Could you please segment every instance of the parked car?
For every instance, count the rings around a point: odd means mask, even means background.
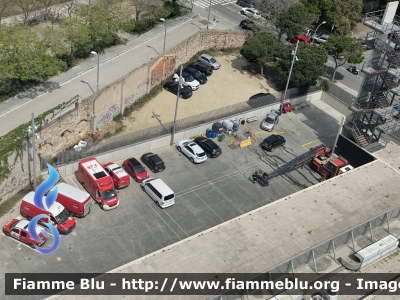
[[[222,153],[222,151],[218,145],[210,139],[209,139],[205,137],[198,137],[196,138],[195,138],[194,142],[201,147],[209,158],[215,158],[221,155]]]
[[[126,159],[123,163],[122,167],[135,181],[140,183],[141,182],[146,179],[149,178],[148,172],[138,160],[132,157],[133,158]]]
[[[207,158],[206,154],[201,147],[194,142],[190,140],[180,140],[177,145],[177,149],[189,158],[192,163],[200,163],[204,162]]]
[[[254,31],[258,29],[255,26],[255,22],[251,20],[247,19],[240,21],[239,27],[245,30],[252,30]]]
[[[142,189],[146,192],[159,207],[164,208],[168,207],[174,204],[175,202],[175,195],[173,191],[160,179],[156,178],[150,178],[146,179],[140,184]]]
[[[19,220],[15,218],[5,224],[3,228],[3,232],[6,236],[10,236],[21,242],[26,244],[33,248],[36,246],[41,246],[47,241],[47,237],[42,233],[43,228],[37,225],[36,224],[35,230],[37,234],[42,241],[40,243],[32,238],[28,230],[28,226],[30,222],[26,220]]]
[[[180,97],[186,99],[190,98],[192,95],[192,91],[191,87],[187,86],[181,84],[179,94]],[[173,93],[176,95],[177,95],[178,91],[178,82],[176,82],[170,81],[172,82],[168,82],[164,85],[164,89]]]
[[[249,0],[237,0],[236,4],[237,4],[243,7],[253,8],[255,4],[255,3]]]
[[[278,114],[274,111],[275,112],[270,112],[262,122],[260,128],[267,131],[273,131],[271,130],[275,127],[273,126],[279,122],[279,118]]]
[[[241,55],[246,58],[248,62],[253,63],[257,62],[257,59],[249,56],[245,55],[243,49],[241,49],[240,52]]]
[[[318,43],[318,44],[322,43],[326,43],[327,39],[328,41],[329,35],[322,35],[320,36],[314,36],[312,39],[314,43]]]
[[[252,16],[256,19],[262,18],[261,17],[261,16],[258,10],[257,10],[253,8],[243,8],[240,13],[247,16]]]
[[[212,75],[213,71],[213,68],[209,65],[204,63],[198,62],[193,62],[195,63],[190,63],[189,66],[198,70],[204,74],[204,75],[208,76]]]
[[[198,81],[193,78],[190,74],[186,72],[182,72],[182,77],[184,80],[183,85],[189,86],[193,91],[197,90],[199,88],[200,84]],[[177,82],[179,77],[179,75],[175,73],[173,77],[175,82]]]
[[[141,156],[141,161],[154,173],[160,172],[164,170],[165,168],[165,164],[161,158],[156,154],[149,152],[151,153],[146,153]]]
[[[221,65],[218,61],[217,61],[211,56],[207,54],[203,54],[199,57],[198,61],[204,63],[208,64],[212,66],[213,70],[217,70],[220,69]]]
[[[363,47],[366,51],[369,50],[373,49],[374,48],[374,44],[373,40],[363,40],[362,43]]]
[[[130,182],[130,180],[129,176],[121,166],[112,162],[109,162],[105,164],[101,164],[106,171],[112,178],[114,182],[115,188],[120,189],[129,186]]]
[[[261,144],[261,146],[264,150],[272,152],[275,148],[281,147],[285,145],[286,141],[284,137],[280,135],[272,135],[266,138],[265,138]]]
[[[296,44],[299,39],[300,42],[311,43],[311,39],[308,37],[303,35],[299,35],[293,38],[288,38],[288,41],[293,44]]]
[[[187,67],[182,71],[186,72],[191,75],[201,84],[203,84],[207,83],[207,78],[203,73],[196,69],[191,67]]]

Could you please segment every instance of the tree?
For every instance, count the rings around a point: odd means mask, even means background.
[[[140,19],[140,17],[143,13],[152,11],[155,7],[160,6],[161,2],[160,0],[129,0],[135,11],[135,20],[137,23]]]
[[[305,28],[309,26],[317,20],[317,15],[310,13],[307,7],[301,3],[295,3],[286,11],[281,13],[278,21],[275,25],[278,30],[278,41],[280,41],[283,34],[286,33],[288,37],[292,37],[304,31]]]
[[[361,15],[362,9],[362,0],[350,0],[352,1],[344,0],[336,0],[334,5],[333,22],[332,22],[335,27],[335,34],[345,35],[350,33],[355,27],[357,23],[361,21],[362,17]]]
[[[42,12],[43,14],[43,18],[46,20],[48,20],[48,18],[50,10],[51,7],[56,4],[56,0],[37,0],[37,2],[38,2],[44,7]]]
[[[361,63],[364,59],[363,53],[364,51],[361,40],[353,37],[347,36],[342,36],[338,35],[336,36],[331,36],[323,46],[333,58],[335,62],[335,66],[332,78],[334,81],[337,68],[343,65],[347,62],[354,64]]]
[[[61,23],[61,27],[64,31],[66,35],[65,38],[66,38],[65,43],[69,46],[71,58],[66,60],[70,60],[76,58],[83,58],[88,57],[90,52],[93,48],[91,37],[91,32],[89,26],[76,17],[66,19],[62,19]]]
[[[326,50],[322,47],[312,44],[299,43],[296,55],[298,59],[294,64],[289,84],[289,87],[297,87],[299,88],[311,86],[316,84],[317,80],[326,70],[326,63],[328,56]],[[280,74],[281,79],[286,82],[288,78],[293,58],[292,53],[294,49],[295,45],[288,45],[281,51],[281,55],[277,64],[277,68]]]
[[[246,57],[250,57],[254,58],[258,60],[261,66],[261,75],[263,75],[263,65],[274,60],[275,57],[278,56],[279,50],[281,46],[277,41],[275,36],[273,34],[265,32],[260,33],[256,34],[245,41],[242,49],[243,53]]]
[[[79,5],[78,0],[73,0],[65,2],[62,3],[62,7],[69,17],[70,18],[72,17],[73,13]]]
[[[1,25],[2,18],[5,11],[8,6],[8,5],[10,1],[8,0],[0,0],[0,23]]]
[[[35,0],[14,0],[15,5],[22,11],[22,20],[23,24],[27,24],[30,18],[36,15],[37,6]]]
[[[0,72],[0,93],[5,94],[16,90],[21,86],[29,82],[39,82],[46,78],[57,74],[66,69],[66,64],[52,55],[48,53],[45,43],[41,41],[33,30],[29,27],[16,24],[11,26],[5,25],[0,25],[0,39],[2,42],[2,47],[0,47],[0,68],[3,72]]]

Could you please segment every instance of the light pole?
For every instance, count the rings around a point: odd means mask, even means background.
[[[210,15],[211,5],[211,1],[213,0],[210,0],[209,10],[208,15],[207,25],[207,29],[209,29],[209,21]]]
[[[97,56],[98,60],[97,58],[97,93],[99,90],[99,53],[95,52],[96,51],[91,51],[90,53]]]
[[[167,28],[167,24],[166,19],[162,18],[159,20],[165,23],[165,28],[164,41],[163,54],[165,53],[166,39]]]
[[[35,142],[35,138],[38,138],[39,140],[40,136],[34,131],[38,128],[37,127],[34,122],[34,113],[31,114],[32,118],[32,125],[28,127],[28,135],[31,134],[32,136],[32,150],[33,168],[34,185],[34,189],[32,190],[36,191],[37,182],[36,177],[36,155]]]
[[[294,64],[295,61],[299,59],[297,57],[296,55],[299,43],[299,38],[297,41],[295,50],[293,51],[292,52],[293,57],[289,74],[289,78],[288,76],[286,87],[285,90],[284,95],[281,102],[280,112],[282,115],[283,109],[283,104],[286,97],[287,92],[289,83],[291,77],[292,71]]]
[[[314,33],[314,37],[316,37],[317,31],[318,29],[321,25],[326,23],[326,21],[322,21],[317,27]]]
[[[178,104],[180,92],[181,81],[182,75],[182,64],[180,67],[180,73],[178,81],[178,86],[177,95],[176,104],[174,120],[173,129],[171,138],[171,142],[170,145],[172,146],[174,142],[174,137],[176,129],[176,121],[178,108]]]

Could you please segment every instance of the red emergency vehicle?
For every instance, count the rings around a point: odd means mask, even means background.
[[[118,196],[116,191],[114,187],[114,182],[111,176],[107,173],[99,162],[94,158],[88,158],[80,162],[78,166],[78,174],[77,176],[78,180],[87,191],[92,197],[99,205],[102,209],[106,210],[110,210],[116,208],[119,204]]]
[[[129,186],[130,182],[130,178],[127,172],[122,168],[119,165],[112,162],[108,162],[108,163],[102,165],[109,175],[112,176],[114,183],[116,188],[120,189]]]

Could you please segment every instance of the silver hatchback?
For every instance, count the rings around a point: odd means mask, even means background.
[[[279,118],[278,114],[274,112],[270,112],[262,122],[260,128],[267,131],[272,131],[274,127],[274,125],[278,123],[279,122]]]
[[[198,61],[201,62],[205,63],[209,65],[215,70],[219,69],[221,66],[222,65],[211,56],[207,54],[203,54],[199,57]]]

